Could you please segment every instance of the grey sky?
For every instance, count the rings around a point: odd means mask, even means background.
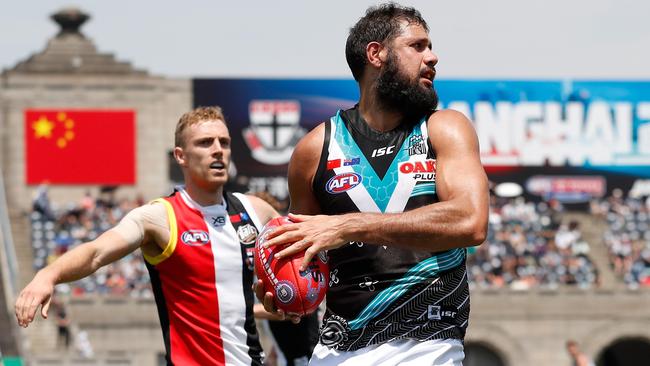
[[[368,6],[378,2],[365,0],[291,1],[126,0],[78,0],[75,4],[69,0],[7,1],[0,11],[0,67],[7,68],[44,48],[47,39],[56,33],[57,27],[47,17],[64,6],[74,5],[91,14],[92,18],[83,28],[84,33],[93,39],[102,52],[113,52],[121,60],[126,60],[155,74],[182,77],[351,77],[344,58],[344,45],[349,27],[360,17]],[[417,7],[430,25],[434,50],[440,58],[438,69],[440,78],[564,78],[633,79],[650,80],[650,26],[646,23],[650,12],[650,2],[639,0],[549,0],[543,1],[521,0],[427,1],[409,0],[400,3]]]

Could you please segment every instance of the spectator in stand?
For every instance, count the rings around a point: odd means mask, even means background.
[[[555,288],[561,285],[573,285],[583,288],[589,287],[597,283],[597,271],[588,256],[589,245],[581,239],[578,222],[571,222],[565,225],[560,225],[560,217],[562,206],[557,203],[539,203],[527,202],[522,196],[510,200],[492,195],[488,237],[485,244],[477,248],[476,252],[468,257],[468,270],[472,285],[487,288],[497,288],[506,287],[521,290],[537,287]]]
[[[50,202],[48,194],[48,188],[46,184],[41,184],[37,189],[35,197],[33,201],[33,211],[37,212],[41,214],[46,218],[51,220],[53,218],[53,214],[50,206]]]
[[[84,196],[81,200],[79,206],[84,210],[88,211],[92,211],[95,207],[95,200],[92,196],[91,192],[87,190]]]
[[[468,269],[472,286],[495,288],[527,289],[537,287],[555,288],[561,285],[571,285],[583,288],[595,285],[597,281],[597,272],[589,257],[589,245],[581,239],[579,226],[575,221],[561,225],[562,206],[555,202],[534,204],[521,198],[509,199],[491,195],[490,228],[486,244],[476,248],[475,252],[468,257]],[[615,192],[611,197],[600,202],[592,202],[592,213],[608,218],[610,228],[606,237],[614,268],[631,287],[650,285],[650,233],[648,229],[648,207],[645,200],[624,200],[621,192]],[[102,192],[96,199],[88,192],[78,204],[73,204],[64,210],[53,210],[52,225],[49,231],[45,229],[48,218],[34,207],[40,218],[32,221],[32,226],[39,222],[43,239],[33,240],[34,244],[45,240],[48,231],[60,233],[51,239],[51,249],[44,245],[34,249],[42,258],[39,269],[81,242],[94,239],[142,201],[141,195],[135,200],[122,199],[116,200],[116,191]],[[141,253],[136,252],[84,279],[70,284],[70,291],[76,296],[92,293],[97,293],[117,296],[152,297],[148,276]],[[279,202],[266,192],[259,192],[258,197],[269,200],[278,212],[286,212],[286,202]],[[631,217],[635,231],[626,231],[630,225],[624,225]],[[51,206],[48,199],[46,207]]]
[[[567,351],[571,358],[573,366],[595,366],[595,363],[583,352],[580,349],[577,342],[573,340],[569,340],[566,344]]]
[[[117,222],[132,209],[143,201],[141,194],[134,200],[124,199],[116,200],[116,191],[104,189],[96,198],[88,190],[79,202],[63,205],[64,209],[48,211],[50,206],[49,199],[44,198],[47,191],[45,187],[41,187],[34,203],[34,210],[32,214],[32,242],[34,246],[35,258],[35,269],[40,269],[80,243],[94,239]],[[76,296],[92,293],[123,296],[146,297],[152,297],[148,276],[141,253],[137,252],[129,255],[119,261],[101,269],[96,273],[88,277],[70,284],[61,285],[61,291],[69,291]],[[51,215],[47,217],[45,213],[50,211]]]
[[[70,319],[69,318],[65,303],[61,298],[55,295],[52,300],[52,304],[53,312],[55,316],[55,320],[57,327],[57,347],[60,348],[68,349],[71,343]]]
[[[601,217],[607,222],[607,228],[604,234],[604,240],[609,252],[610,262],[615,273],[631,288],[636,288],[640,286],[650,286],[650,197],[626,197],[621,189],[614,189],[608,198],[601,200],[595,200],[591,202],[591,213]]]

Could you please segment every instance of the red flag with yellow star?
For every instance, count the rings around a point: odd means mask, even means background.
[[[27,109],[25,113],[26,179],[28,184],[95,184],[110,185],[135,183],[135,113],[131,110],[55,110]]]

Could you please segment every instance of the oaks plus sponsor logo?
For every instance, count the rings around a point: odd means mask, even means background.
[[[400,175],[408,176],[418,181],[422,181],[435,182],[436,172],[436,159],[427,159],[423,161],[410,161],[404,162],[399,164],[399,169]]]
[[[183,232],[181,236],[181,241],[185,244],[191,246],[201,246],[209,243],[209,236],[206,231],[198,230],[188,230]]]
[[[332,194],[336,194],[344,192],[349,190],[357,186],[362,182],[362,178],[359,174],[355,173],[342,173],[330,178],[326,185],[326,191]]]

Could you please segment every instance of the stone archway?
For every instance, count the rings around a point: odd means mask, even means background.
[[[646,321],[624,322],[611,321],[611,322],[589,330],[590,336],[581,341],[579,341],[585,351],[595,359],[603,361],[602,358],[606,350],[613,345],[617,345],[619,341],[632,340],[638,340],[650,344],[650,328]],[[650,359],[650,354],[646,354],[643,364],[646,364],[648,359]],[[636,344],[636,342],[630,343],[623,343],[627,346]],[[598,363],[598,366],[609,365],[609,364]],[[617,347],[616,350],[621,349]]]
[[[465,359],[463,363],[464,366],[506,366],[507,364],[501,352],[493,346],[484,342],[466,342],[464,347],[465,355]]]
[[[646,364],[650,358],[650,339],[643,337],[623,337],[616,340],[602,350],[596,358],[596,362],[597,366],[616,366],[637,365]]]
[[[519,341],[513,337],[501,327],[496,324],[473,324],[472,329],[465,340],[465,345],[478,345],[483,348],[487,348],[488,352],[497,355],[500,361],[500,365],[507,366],[525,365],[529,364],[528,355],[524,350]],[[475,348],[479,352],[487,351],[486,350]],[[483,364],[474,364],[478,366]]]

